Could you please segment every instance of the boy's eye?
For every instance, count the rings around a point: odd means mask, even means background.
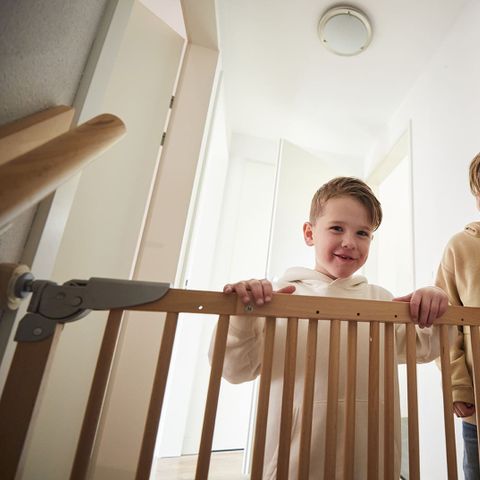
[[[331,226],[330,229],[337,232],[342,232],[343,230],[341,226]]]
[[[360,231],[356,233],[360,236],[366,237],[370,237],[370,233],[366,231]]]

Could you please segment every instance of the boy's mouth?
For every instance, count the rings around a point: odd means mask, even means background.
[[[342,254],[334,253],[334,256],[343,260],[350,261],[355,260],[355,258],[351,257],[352,256]]]

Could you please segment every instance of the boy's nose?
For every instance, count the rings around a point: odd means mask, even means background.
[[[355,243],[353,239],[349,237],[343,237],[342,242],[342,247],[345,248],[351,249],[355,248]]]

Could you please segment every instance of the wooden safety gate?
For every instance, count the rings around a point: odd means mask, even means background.
[[[410,320],[407,303],[281,295],[276,295],[267,306],[246,308],[236,296],[215,292],[171,289],[161,300],[130,309],[166,313],[163,333],[136,475],[137,480],[149,478],[178,319],[180,313],[197,313],[201,321],[203,313],[219,315],[195,479],[207,479],[208,475],[218,399],[230,318],[233,314],[266,317],[263,356],[256,421],[251,478],[262,479],[263,470],[276,318],[288,318],[288,323],[277,473],[277,478],[288,478],[296,352],[305,351],[306,368],[301,415],[301,443],[298,479],[308,479],[314,387],[317,330],[318,322],[330,321],[330,336],[326,438],[336,439],[338,424],[337,400],[339,385],[339,347],[341,322],[348,322],[348,337],[345,421],[345,441],[344,470],[346,479],[353,479],[354,423],[358,322],[369,322],[369,385],[368,420],[368,478],[378,478],[380,453],[383,449],[384,463],[384,478],[394,479],[394,397],[395,393],[394,324],[406,323],[407,344],[409,479],[420,479],[420,462],[417,393],[415,327]],[[40,342],[18,342],[0,404],[0,478],[14,478],[47,363],[62,329],[59,323],[53,336]],[[95,372],[71,475],[72,480],[86,478],[123,312],[113,309],[109,316]],[[449,479],[457,478],[448,335],[449,326],[471,325],[475,384],[479,386],[480,364],[479,336],[480,308],[449,307],[445,315],[436,322],[440,330],[446,452]],[[334,479],[337,460],[336,441],[327,441],[325,448],[324,479]],[[307,345],[297,345],[298,321],[308,322]],[[383,422],[379,422],[379,390],[383,382],[385,403]],[[384,379],[380,382],[378,364],[384,364]],[[381,352],[380,332],[384,339],[384,348]],[[476,404],[480,405],[479,392],[476,388]],[[383,423],[383,431],[378,427]]]

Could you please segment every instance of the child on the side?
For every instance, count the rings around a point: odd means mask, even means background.
[[[451,238],[444,251],[443,257],[437,273],[436,284],[447,292],[451,305],[476,307],[480,307],[480,222],[474,222],[465,226],[463,231],[458,233]],[[456,415],[462,419],[462,430],[464,442],[464,450],[463,467],[465,480],[479,480],[480,476],[474,394],[472,378],[472,354],[470,332],[470,327],[458,327],[458,335],[450,352],[452,375],[453,408]],[[470,189],[476,200],[477,209],[480,209],[480,153],[471,161],[469,171]]]
[[[273,288],[268,280],[248,280],[226,285],[223,292],[229,293],[236,292],[245,304],[253,302],[258,306],[270,301],[274,292],[378,300],[392,300],[392,295],[381,287],[369,284],[365,277],[353,274],[365,264],[374,232],[381,223],[382,213],[380,204],[370,188],[361,180],[349,177],[338,177],[323,185],[314,195],[311,206],[310,219],[303,226],[305,243],[315,249],[315,269],[296,267],[289,269]],[[262,357],[264,318],[232,317],[230,326],[223,375],[232,384],[252,380],[260,374]],[[417,362],[428,362],[440,355],[437,328],[429,328],[435,319],[444,313],[448,303],[446,295],[441,289],[427,286],[396,300],[409,301],[412,319],[417,325]],[[328,367],[329,322],[319,321],[311,450],[310,479],[318,479],[323,477]],[[369,325],[360,321],[358,330],[356,413],[356,447],[354,465],[354,479],[367,479],[367,460],[368,363]],[[264,470],[264,479],[276,479],[277,454],[275,445],[278,440],[283,378],[283,361],[286,333],[286,318],[277,321]],[[289,478],[296,479],[298,474],[301,414],[300,407],[302,401],[305,366],[304,354],[298,352],[297,361]],[[344,429],[345,365],[341,362],[338,410],[337,459],[337,478],[343,478],[343,435]],[[395,409],[395,479],[400,477],[400,415],[397,383]],[[395,333],[396,362],[405,362],[405,325],[397,325]],[[306,327],[305,322],[299,322],[299,345],[305,345]],[[342,325],[341,350],[346,352],[346,326]],[[383,411],[383,398],[379,406]]]

